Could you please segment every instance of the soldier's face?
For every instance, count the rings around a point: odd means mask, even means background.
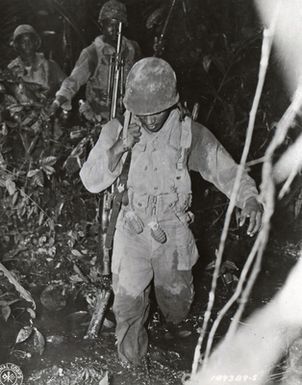
[[[151,133],[155,133],[159,131],[162,127],[166,121],[170,113],[170,110],[166,110],[164,111],[150,115],[138,115],[138,117],[143,126],[147,131]]]
[[[103,30],[104,38],[106,42],[115,46],[117,42],[118,36],[119,21],[115,19],[105,19],[102,24]]]
[[[30,56],[34,54],[36,50],[37,46],[37,44],[36,39],[34,35],[29,33],[25,33],[27,34],[22,34],[22,35],[18,37],[17,44],[16,43],[17,49],[21,55],[28,56]]]

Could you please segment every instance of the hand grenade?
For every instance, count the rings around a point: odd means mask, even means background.
[[[125,219],[131,228],[135,233],[139,234],[143,231],[144,225],[141,219],[132,211],[128,211],[125,216]]]
[[[151,229],[151,235],[153,238],[153,239],[162,244],[166,242],[167,241],[167,237],[165,232],[164,231],[158,223],[159,222],[152,221],[154,222],[150,222],[149,225]]]

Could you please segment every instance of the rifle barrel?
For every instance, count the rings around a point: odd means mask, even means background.
[[[164,38],[166,33],[169,22],[172,15],[173,10],[176,4],[176,0],[172,0],[171,3],[171,5],[167,16],[162,30],[157,44],[158,44],[159,50],[160,50],[163,43]],[[155,52],[155,57],[157,54],[157,52]]]
[[[119,22],[118,35],[116,53],[115,64],[114,75],[114,79],[112,97],[111,109],[110,114],[110,118],[112,119],[116,117],[117,103],[118,94],[120,77],[121,63],[120,64],[121,58],[121,53],[122,33],[122,22]]]
[[[111,96],[112,86],[113,70],[113,66],[114,60],[113,55],[110,55],[108,70],[107,90],[107,105],[109,108],[111,101]]]

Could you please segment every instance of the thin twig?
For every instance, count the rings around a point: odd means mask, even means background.
[[[276,23],[279,15],[281,2],[279,2],[269,29],[265,29],[263,35],[263,40],[261,57],[258,78],[258,82],[250,115],[249,123],[248,125],[246,141],[240,163],[242,169],[246,161],[250,145],[259,103],[264,83],[268,65],[269,59]],[[247,274],[249,267],[252,263],[256,252],[261,239],[260,233],[256,240],[253,248],[248,259],[249,264],[246,263],[246,268],[236,295],[240,295],[244,281],[244,275]],[[204,362],[205,366],[210,353],[210,349],[213,341],[215,331],[218,326],[220,321],[225,313],[221,312],[219,320],[217,320],[214,331],[208,341]],[[247,284],[246,291],[248,291],[253,285],[255,279],[260,268],[260,262],[256,262],[250,280]],[[247,297],[245,295],[240,308],[244,306],[244,302]],[[231,306],[232,302],[230,302],[225,308],[224,310]],[[232,199],[230,205],[232,204]]]
[[[238,323],[244,311],[245,304],[250,293],[260,268],[261,261],[268,239],[270,228],[270,224],[271,218],[274,212],[274,204],[275,186],[273,178],[273,167],[272,162],[274,153],[278,146],[282,143],[286,136],[289,129],[293,124],[297,114],[301,107],[302,103],[302,86],[299,86],[295,94],[293,101],[283,116],[278,125],[273,139],[268,147],[265,155],[266,160],[263,166],[262,177],[261,192],[260,196],[265,205],[265,209],[262,221],[262,229],[260,230],[259,237],[261,237],[261,243],[259,247],[255,268],[247,285],[242,295],[242,301],[235,315],[231,324],[226,338],[231,339],[238,327]]]
[[[226,336],[225,340],[232,338],[237,328],[250,294],[253,287],[256,279],[261,269],[261,265],[263,253],[265,249],[268,238],[269,232],[269,227],[265,231],[262,231],[259,235],[259,241],[260,245],[257,252],[256,262],[251,273],[250,279],[249,279],[245,288],[242,293],[241,298],[240,304],[238,309],[234,316]]]
[[[22,195],[26,197],[28,199],[42,212],[43,212],[43,213],[48,220],[52,220],[52,219],[38,203],[36,202],[27,194],[20,188],[17,188],[17,189],[21,194]]]
[[[239,281],[238,281],[235,292],[232,296],[219,312],[214,322],[209,334],[205,355],[209,356],[213,343],[215,334],[223,318],[231,307],[236,301],[239,297],[241,293],[248,274],[250,270],[252,264],[256,255],[259,243],[259,235],[257,238],[249,255],[240,275]]]
[[[265,161],[265,157],[263,157],[265,156],[261,157],[257,159],[255,159],[246,163],[246,167],[248,167],[256,165],[264,162]]]
[[[209,300],[202,328],[195,351],[192,369],[192,374],[196,374],[200,358],[200,352],[207,326],[215,300],[215,293],[223,252],[232,214],[236,203],[236,199],[239,191],[241,178],[242,177],[252,138],[258,107],[260,100],[266,75],[272,42],[272,38],[274,34],[275,26],[279,12],[279,7],[278,7],[272,22],[270,28],[264,30],[260,66],[258,78],[258,82],[251,110],[245,143],[240,162],[237,172],[225,220],[218,251],[216,261],[212,282],[211,291],[209,295]],[[214,335],[212,335],[206,350],[206,354],[203,362],[203,366],[206,365],[212,342]],[[214,327],[218,328],[218,322]]]
[[[217,89],[215,97],[210,107],[206,118],[206,122],[208,122],[215,107],[217,100],[219,100],[220,99],[219,94],[224,86],[229,73],[233,69],[234,65],[238,63],[240,59],[239,55],[241,51],[246,49],[248,45],[249,45],[255,41],[259,38],[258,35],[250,41],[247,45],[242,45],[242,47],[235,52],[235,57],[233,61],[231,62],[227,68]]]
[[[244,166],[246,162],[252,139],[255,123],[258,107],[260,100],[265,80],[271,46],[272,43],[273,29],[265,29],[263,35],[263,41],[258,81],[252,107],[250,113],[249,120],[245,142],[239,166],[238,167],[234,184],[227,211],[216,260],[208,303],[201,331],[195,351],[192,369],[192,374],[196,374],[200,359],[202,345],[215,300],[215,293],[224,249],[233,211],[235,207],[240,187],[240,183],[244,172]],[[205,356],[203,363],[205,366],[209,356]]]

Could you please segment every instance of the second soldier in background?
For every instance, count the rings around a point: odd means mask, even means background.
[[[119,24],[120,22],[127,27],[127,13],[125,5],[116,0],[110,0],[103,5],[98,20],[102,30],[102,35],[98,36],[91,45],[83,49],[76,63],[74,68],[69,77],[65,79],[60,89],[56,94],[56,98],[52,106],[53,111],[61,107],[67,110],[71,110],[71,100],[79,90],[81,86],[86,85],[86,101],[81,107],[80,112],[90,121],[97,123],[108,120],[110,111],[110,105],[108,102],[108,93],[109,69],[111,57],[115,55],[116,51]],[[134,41],[132,41],[123,36],[121,44],[121,56],[123,61],[125,78],[135,62],[140,56],[140,50],[138,44]]]

